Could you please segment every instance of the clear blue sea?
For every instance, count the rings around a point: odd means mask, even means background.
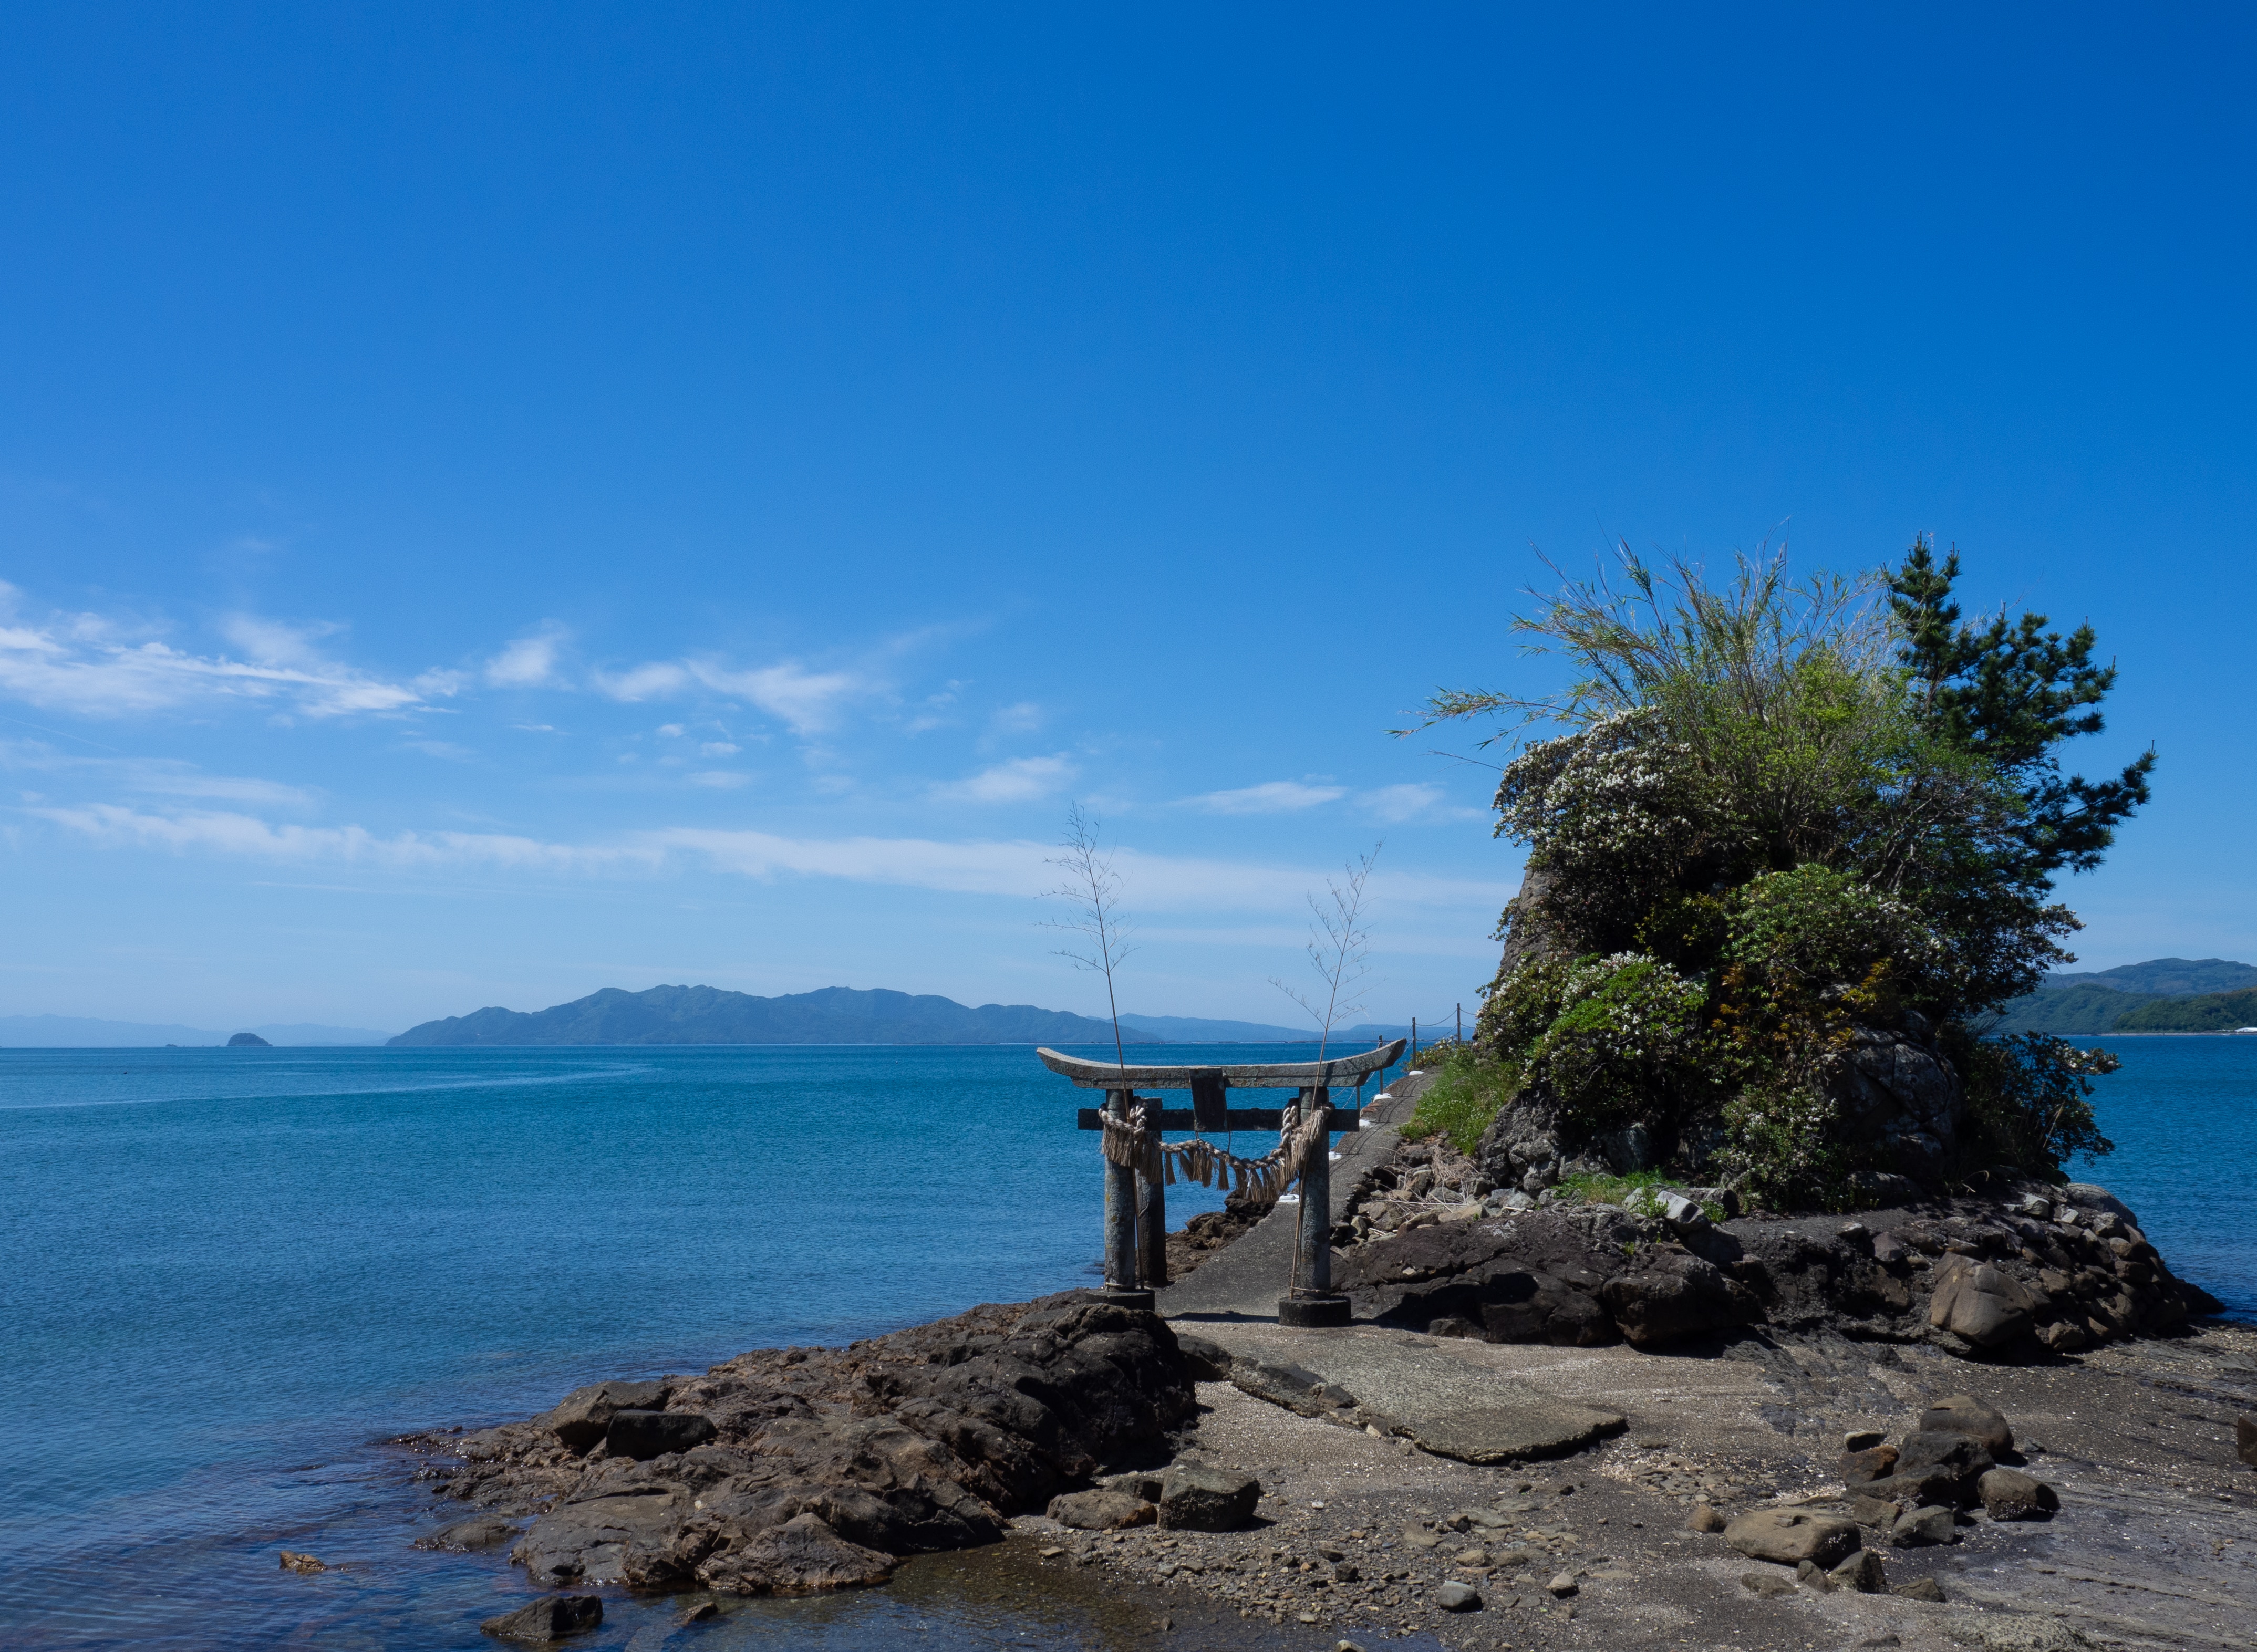
[[[414,1429],[525,1415],[591,1380],[702,1368],[753,1346],[845,1342],[964,1310],[1095,1282],[1101,1197],[1095,1138],[1073,1128],[1079,1093],[1022,1048],[0,1051],[0,1369],[11,1385],[0,1509],[0,1645],[10,1647],[490,1648],[475,1623],[531,1594],[499,1557],[428,1556],[408,1543],[461,1509],[418,1493],[385,1437]],[[697,1643],[801,1648],[878,1645],[914,1632],[921,1647],[1027,1645],[1025,1612],[893,1590],[834,1602],[768,1603]],[[591,1647],[618,1646],[669,1620],[662,1606],[616,1600]],[[1307,1048],[1169,1047],[1171,1060],[1307,1060]],[[278,1549],[309,1550],[345,1568],[311,1580],[279,1571]],[[1104,1644],[1102,1625],[1063,1620],[1044,1631],[1050,1646]],[[1171,1189],[1171,1218],[1219,1205],[1218,1192]]]
[[[499,1557],[429,1556],[408,1543],[448,1518],[381,1442],[402,1430],[521,1415],[600,1377],[697,1369],[752,1346],[849,1340],[961,1310],[1093,1281],[1100,1188],[1093,1139],[1072,1127],[1079,1097],[1021,1048],[1017,1048],[0,1051],[0,1348],[11,1392],[0,1512],[0,1643],[11,1647],[484,1648],[475,1623],[528,1593]],[[2174,1267],[2257,1317],[2257,1254],[2241,1218],[2247,1165],[2257,1161],[2257,1037],[2106,1040],[2126,1065],[2099,1087],[2100,1119],[2119,1153],[2081,1171],[2126,1197]],[[697,1644],[806,1652],[901,1642],[931,1648],[1113,1645],[1096,1618],[966,1592],[896,1588],[828,1602],[765,1603],[733,1615]],[[662,1606],[618,1600],[591,1647],[624,1647],[669,1621]],[[342,1569],[310,1580],[278,1571],[280,1547],[315,1551]],[[1171,1059],[1292,1060],[1306,1051],[1234,1047]],[[1171,1215],[1213,1206],[1216,1194],[1175,1189]]]

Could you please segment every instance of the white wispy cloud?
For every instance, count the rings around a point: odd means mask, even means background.
[[[1246,787],[1213,792],[1183,800],[1185,803],[1218,814],[1246,815],[1298,812],[1344,801],[1369,818],[1386,823],[1399,823],[1420,818],[1478,819],[1481,811],[1447,804],[1445,788],[1432,783],[1408,783],[1362,790],[1312,779],[1298,781],[1273,781]]]
[[[978,803],[1001,803],[1035,801],[1055,794],[1072,779],[1076,772],[1070,759],[1061,755],[1008,759],[959,780],[936,785],[931,794],[943,801]]]
[[[240,657],[187,652],[148,634],[150,628],[88,614],[56,614],[32,621],[20,618],[21,592],[0,583],[0,694],[35,705],[93,717],[117,717],[229,699],[261,702],[310,717],[404,712],[453,691],[452,674],[428,674],[413,682],[393,681],[336,660],[315,645],[339,628],[325,625],[295,626],[252,616],[232,616],[221,627]]]
[[[762,880],[789,875],[919,887],[959,893],[1029,899],[1055,880],[1052,845],[1022,840],[947,841],[902,837],[807,838],[757,831],[675,826],[629,833],[608,843],[557,844],[512,834],[436,831],[378,836],[359,827],[280,825],[244,813],[213,810],[156,811],[103,803],[66,807],[35,805],[18,810],[107,846],[221,854],[287,864],[337,863],[411,872],[473,868],[588,877],[653,873],[681,864]],[[1323,869],[1150,854],[1123,848],[1114,858],[1140,911],[1299,914],[1310,889],[1322,886]],[[1504,882],[1382,872],[1372,879],[1375,901],[1422,907],[1495,910],[1513,893]]]
[[[558,685],[560,679],[557,669],[560,656],[571,634],[565,627],[553,620],[508,643],[485,664],[483,674],[486,682],[496,687],[526,688]]]
[[[1348,788],[1335,785],[1280,780],[1241,788],[1213,792],[1186,801],[1216,813],[1242,815],[1295,812],[1332,802],[1348,794]]]
[[[93,758],[63,753],[39,741],[0,741],[0,769],[98,780],[105,788],[152,796],[233,802],[265,808],[303,809],[317,802],[319,795],[310,788],[259,778],[211,774],[184,760],[166,759]]]
[[[407,871],[451,869],[470,865],[558,873],[657,868],[664,860],[664,849],[652,844],[563,845],[506,834],[409,831],[382,838],[356,825],[332,827],[279,824],[233,811],[187,811],[161,815],[112,804],[100,803],[69,807],[32,807],[23,811],[109,846],[211,851],[283,863],[342,863]]]
[[[876,685],[866,676],[843,671],[814,672],[790,661],[750,669],[732,668],[708,658],[649,662],[616,672],[598,672],[593,679],[598,690],[617,701],[633,702],[675,697],[697,688],[751,703],[803,736],[823,733],[834,726],[845,701],[875,691]]]
[[[1356,794],[1356,805],[1379,821],[1394,823],[1436,815],[1451,819],[1480,817],[1481,811],[1447,804],[1446,788],[1430,782],[1390,786]]]

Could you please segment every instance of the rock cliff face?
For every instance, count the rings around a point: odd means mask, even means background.
[[[1167,1431],[1192,1412],[1192,1388],[1172,1332],[1155,1314],[1123,1309],[1083,1292],[1022,1304],[992,1307],[847,1347],[754,1351],[701,1374],[584,1387],[541,1417],[463,1436],[427,1435],[407,1443],[440,1455],[430,1472],[448,1494],[502,1516],[534,1517],[512,1554],[538,1584],[678,1587],[695,1582],[727,1593],[787,1592],[883,1581],[898,1556],[992,1542],[1010,1514],[1040,1509],[1052,1495],[1105,1472],[1164,1458]]]
[[[1925,1185],[1938,1183],[1956,1151],[1964,1105],[1963,1088],[1956,1070],[1934,1045],[1925,1019],[1907,1012],[1902,1029],[1858,1028],[1836,1069],[1829,1090],[1852,1135],[1873,1143],[1882,1161]]]
[[[1645,1347],[1760,1324],[1781,1331],[1932,1343],[1960,1356],[2034,1358],[2174,1327],[2217,1306],[2205,1292],[2175,1278],[2120,1204],[2098,1187],[2030,1185],[1850,1218],[1709,1219],[1692,1200],[1663,1193],[1649,1213],[1606,1204],[1532,1207],[1525,1192],[1487,1190],[1478,1167],[1425,1147],[1409,1148],[1334,1239],[1348,1247],[1334,1266],[1334,1283],[1350,1295],[1357,1315],[1430,1333],[1585,1346],[1622,1340]]]

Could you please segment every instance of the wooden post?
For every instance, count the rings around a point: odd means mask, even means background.
[[[1302,1295],[1331,1295],[1329,1237],[1331,1226],[1329,1188],[1330,1136],[1328,1131],[1313,1161],[1302,1174],[1298,1233],[1298,1259],[1297,1271]],[[1300,1093],[1304,1118],[1329,1110],[1329,1091],[1326,1087],[1304,1088]]]
[[[1279,1324],[1300,1327],[1341,1326],[1349,1324],[1349,1303],[1332,1291],[1330,1268],[1331,1201],[1329,1172],[1331,1134],[1326,1131],[1313,1161],[1302,1174],[1296,1237],[1296,1288],[1279,1303]],[[1329,1113],[1329,1089],[1323,1086],[1305,1086],[1299,1091],[1302,1117],[1307,1119],[1312,1110]]]
[[[1115,1165],[1109,1158],[1103,1161],[1105,1174],[1104,1221],[1105,1235],[1104,1266],[1107,1291],[1117,1293],[1137,1291],[1136,1221],[1137,1214],[1137,1176],[1134,1166]],[[1127,1122],[1134,1101],[1131,1091],[1107,1090],[1105,1111],[1114,1120]]]
[[[1147,1289],[1157,1289],[1168,1284],[1166,1241],[1167,1224],[1164,1195],[1164,1177],[1150,1179],[1139,1168],[1136,1186],[1137,1243],[1141,1261],[1141,1285]],[[1154,1095],[1135,1102],[1148,1131],[1157,1141],[1161,1137],[1161,1098]]]

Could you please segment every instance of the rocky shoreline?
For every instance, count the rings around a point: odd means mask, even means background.
[[[429,1548],[503,1550],[544,1596],[485,1625],[496,1636],[541,1641],[594,1626],[605,1589],[682,1593],[685,1634],[739,1599],[885,1584],[909,1558],[991,1546],[1032,1573],[1102,1569],[1162,1627],[1250,1619],[1291,1646],[1432,1634],[1451,1645],[1577,1644],[1603,1618],[1609,1645],[1677,1644],[1688,1624],[1737,1640],[1786,1611],[1862,1612],[1833,1596],[1885,1598],[1900,1644],[1949,1643],[1917,1610],[1958,1619],[1981,1598],[1928,1556],[2010,1543],[2036,1553],[2140,1547],[2113,1517],[2096,1528],[2094,1475],[2116,1474],[2165,1370],[2180,1415],[2162,1472],[2227,1515],[2246,1502],[2249,1467],[2234,1457],[2233,1416],[2257,1407],[2257,1333],[2203,1319],[2218,1306],[2169,1271],[2123,1206],[2098,1188],[2015,1186],[1836,1218],[1736,1218],[1688,1191],[1597,1206],[1486,1187],[1471,1160],[1376,1133],[1335,1209],[1336,1273],[1359,1321],[1348,1331],[1289,1332],[1243,1313],[1164,1317],[1079,1292],[972,1312],[840,1349],[757,1350],[698,1374],[590,1385],[526,1422],[410,1437],[431,1489],[466,1511],[420,1541]],[[1259,1211],[1241,1205],[1173,1236],[1190,1265],[1239,1264]],[[1956,1446],[1936,1416],[1975,1416],[1983,1437]],[[2155,1636],[2151,1623],[2127,1644],[2241,1644]]]

